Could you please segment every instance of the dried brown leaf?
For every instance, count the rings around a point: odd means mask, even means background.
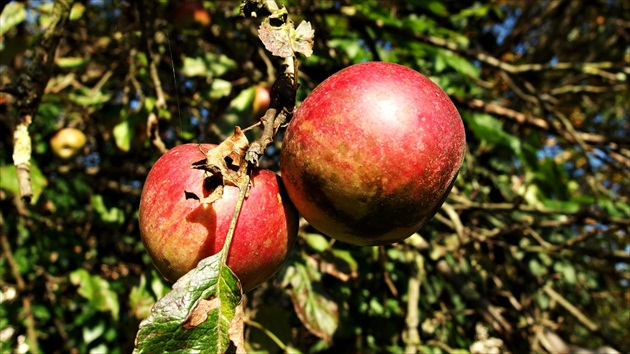
[[[242,176],[239,172],[239,168],[242,163],[246,163],[244,160],[244,156],[249,144],[248,139],[239,127],[236,126],[233,135],[229,137],[220,144],[214,148],[204,152],[206,158],[192,164],[192,168],[200,169],[206,171],[211,176],[220,176],[222,183],[216,187],[208,197],[202,198],[195,196],[203,203],[211,203],[222,197],[223,190],[223,186],[228,185],[239,186]]]
[[[190,329],[196,327],[207,320],[209,312],[214,309],[220,307],[219,299],[213,296],[208,300],[201,298],[186,320],[182,325],[184,329]]]
[[[296,30],[291,21],[280,26],[272,26],[267,20],[261,24],[259,31],[259,37],[265,46],[273,55],[285,58],[293,56],[295,52],[299,52],[308,57],[312,54],[314,31],[309,21],[302,21]]]
[[[287,31],[285,25],[278,27],[272,26],[268,21],[264,21],[259,28],[259,37],[267,50],[271,52],[273,55],[285,58],[293,56],[293,50],[291,46],[291,41],[289,37],[289,31]]]
[[[246,353],[244,338],[244,316],[243,301],[241,301],[235,309],[235,313],[229,327],[228,334],[232,345],[236,346],[235,351],[237,353]]]

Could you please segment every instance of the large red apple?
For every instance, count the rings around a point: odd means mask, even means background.
[[[211,186],[204,179],[204,171],[190,168],[193,163],[205,158],[197,144],[184,144],[171,149],[159,158],[148,174],[143,188],[139,209],[139,225],[144,245],[155,266],[166,279],[174,281],[195,267],[199,261],[220,251],[224,244],[239,192],[237,187],[225,186],[222,198],[210,204],[203,204],[198,200],[186,198],[185,191],[201,197],[207,196],[213,191],[206,189]],[[298,214],[285,193],[279,176],[268,170],[256,169],[252,172],[251,187],[242,207],[228,255],[227,264],[239,278],[246,293],[271,277],[282,265],[291,250],[297,235],[298,223]],[[207,152],[214,145],[202,144],[202,149]]]
[[[417,231],[433,217],[449,193],[463,161],[466,148],[465,133],[461,117],[448,95],[428,78],[413,70],[397,64],[380,62],[369,62],[351,66],[331,76],[312,91],[299,107],[286,130],[280,160],[282,177],[289,196],[302,216],[314,227],[332,238],[355,245],[380,245],[401,241]]]

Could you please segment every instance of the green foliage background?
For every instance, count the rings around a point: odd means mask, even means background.
[[[517,1],[311,1],[293,0],[284,2],[295,22],[309,20],[315,30],[314,55],[301,59],[298,104],[320,81],[350,64],[371,60],[391,61],[414,68],[434,80],[453,98],[466,124],[468,154],[452,193],[434,220],[407,241],[384,247],[355,247],[333,242],[304,223],[290,260],[274,278],[246,296],[245,323],[248,349],[263,352],[474,352],[498,337],[505,352],[555,352],[549,338],[561,338],[565,344],[589,348],[607,346],[621,351],[630,347],[629,239],[630,149],[628,103],[630,21],[628,2],[599,0]],[[137,226],[138,201],[145,175],[160,154],[159,141],[145,132],[152,116],[158,120],[158,135],[167,148],[186,142],[221,142],[236,124],[245,127],[257,121],[251,109],[255,85],[270,85],[280,69],[280,60],[267,53],[256,35],[260,20],[240,18],[238,1],[203,2],[212,23],[178,20],[178,3],[166,1],[77,1],[62,31],[47,87],[29,129],[33,144],[31,175],[35,196],[29,205],[20,200],[11,154],[21,92],[13,86],[37,59],[41,36],[54,19],[53,2],[11,2],[3,6],[0,27],[0,225],[2,248],[0,263],[0,351],[130,353],[140,320],[147,317],[152,304],[170,290],[154,269],[144,251]],[[58,159],[49,148],[49,138],[61,127],[76,127],[85,132],[89,141],[80,155],[69,162]],[[276,171],[280,138],[261,164]]]

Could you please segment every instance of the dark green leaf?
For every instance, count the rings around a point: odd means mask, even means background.
[[[307,329],[315,335],[327,341],[330,341],[337,328],[339,321],[338,305],[334,302],[324,290],[320,277],[320,274],[315,260],[305,255],[301,259],[293,263],[290,267],[292,268],[285,273],[285,278],[283,282],[287,282],[291,284],[291,288],[289,292],[295,309],[298,316]]]

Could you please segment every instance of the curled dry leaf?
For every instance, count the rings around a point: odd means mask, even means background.
[[[242,163],[246,163],[243,157],[249,145],[249,141],[240,128],[236,125],[233,135],[229,137],[213,149],[203,152],[206,158],[193,163],[191,167],[196,169],[200,169],[207,172],[206,180],[213,178],[215,185],[213,191],[208,197],[201,198],[193,193],[185,191],[187,199],[196,199],[203,203],[209,204],[222,197],[223,192],[223,188],[226,184],[239,187],[241,180],[244,176],[240,171],[240,167]]]
[[[259,29],[259,37],[265,46],[273,55],[285,58],[293,56],[295,52],[301,53],[308,57],[312,54],[314,31],[309,21],[302,21],[296,30],[293,26],[293,23],[290,21],[280,26],[272,26],[268,20],[262,23]]]
[[[313,51],[314,37],[314,31],[309,21],[302,21],[295,31],[292,28],[292,43],[294,51],[302,53],[305,57],[310,57]]]

